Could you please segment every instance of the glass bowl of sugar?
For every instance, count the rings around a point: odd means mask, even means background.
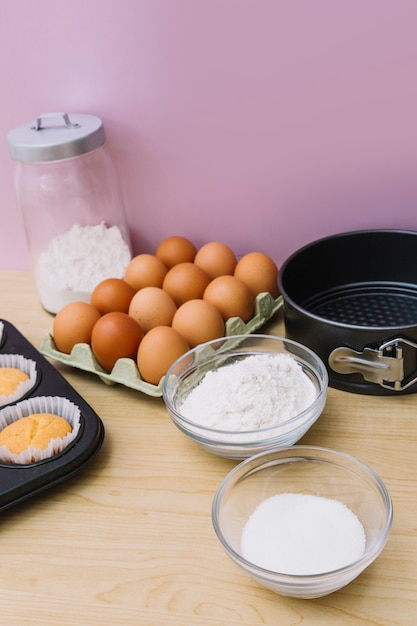
[[[393,513],[391,497],[382,480],[367,466],[352,456],[330,449],[300,445],[256,455],[242,462],[227,475],[218,488],[213,501],[212,520],[215,532],[227,554],[239,566],[262,585],[282,595],[306,599],[324,596],[345,586],[352,581],[379,556],[389,537]]]
[[[184,433],[207,451],[225,457],[241,460],[258,453],[278,447],[286,447],[294,444],[305,434],[322,413],[326,401],[328,385],[328,375],[322,360],[308,348],[294,341],[271,335],[254,334],[229,336],[199,345],[182,356],[169,369],[163,382],[162,392],[165,403],[173,423]]]

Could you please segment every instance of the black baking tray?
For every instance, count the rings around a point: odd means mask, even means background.
[[[328,370],[330,386],[347,391],[372,395],[391,395],[417,392],[417,231],[377,229],[342,233],[316,240],[294,252],[281,266],[279,277],[279,288],[284,301],[284,318],[287,337],[305,344],[322,358]]]
[[[0,511],[23,501],[69,478],[83,469],[95,456],[100,449],[104,440],[105,431],[102,421],[91,407],[33,345],[7,320],[0,319],[3,329],[0,333],[0,354],[18,354],[36,362],[37,370],[37,379],[35,385],[28,394],[18,400],[38,396],[58,396],[65,397],[79,407],[81,414],[81,428],[75,440],[64,450],[55,456],[38,462],[25,465],[19,465],[0,462]]]

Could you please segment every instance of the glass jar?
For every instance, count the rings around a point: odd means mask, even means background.
[[[92,290],[102,280],[109,277],[122,278],[131,257],[131,245],[118,178],[111,158],[106,147],[104,127],[100,118],[85,114],[47,113],[30,122],[11,130],[7,137],[10,155],[16,161],[15,186],[17,199],[23,217],[29,253],[35,274],[37,288],[42,305],[48,312],[55,313],[66,304],[73,301],[89,301]]]

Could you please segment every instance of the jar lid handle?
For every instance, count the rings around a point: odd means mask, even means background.
[[[51,119],[59,117],[62,117],[66,127],[69,128],[79,128],[80,124],[71,122],[68,114],[64,112],[58,112],[56,113],[45,113],[37,117],[35,126],[33,126],[33,130],[38,131],[42,129],[42,119]]]

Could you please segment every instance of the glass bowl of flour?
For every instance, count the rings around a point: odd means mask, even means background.
[[[177,427],[207,451],[227,458],[244,459],[257,453],[278,447],[290,446],[297,442],[319,417],[325,406],[328,384],[327,370],[320,358],[308,348],[294,341],[270,335],[254,334],[231,336],[204,343],[189,351],[175,362],[168,371],[163,383],[163,397],[170,416]]]
[[[217,489],[212,506],[212,520],[215,532],[229,557],[249,575],[262,585],[282,595],[306,599],[324,596],[344,587],[360,575],[382,552],[390,534],[393,513],[391,497],[381,478],[370,468],[357,459],[347,454],[325,448],[297,445],[292,447],[259,454],[243,461],[228,474]]]

